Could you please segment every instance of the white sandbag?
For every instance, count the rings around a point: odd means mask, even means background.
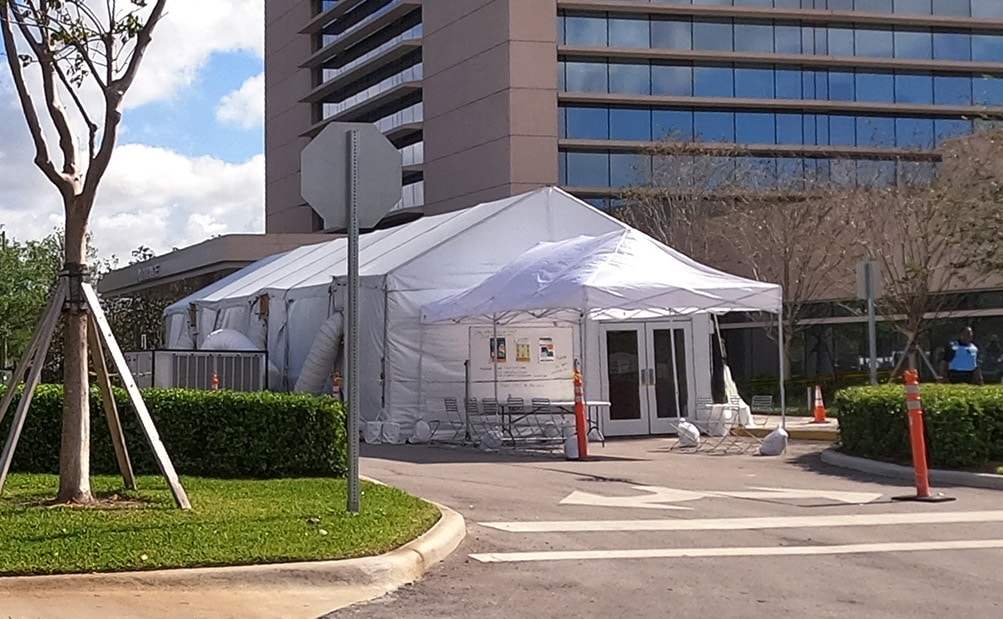
[[[768,435],[763,441],[759,450],[760,455],[769,456],[781,455],[786,449],[788,441],[788,432],[782,428],[777,428]]]
[[[403,442],[401,438],[401,428],[399,423],[385,421],[381,423],[381,430],[380,437],[382,442],[388,444],[400,444]]]
[[[577,438],[577,434],[573,434],[565,438],[564,448],[565,458],[571,460],[575,460],[579,459],[579,452]]]
[[[678,439],[678,447],[693,447],[698,448],[700,444],[700,433],[698,428],[693,424],[684,420],[679,423],[677,427]]]
[[[382,426],[382,422],[376,421],[368,421],[363,424],[363,439],[366,444],[381,444]]]
[[[415,423],[412,437],[408,439],[408,443],[418,444],[430,442],[432,435],[432,431],[429,423],[423,420],[419,420]]]

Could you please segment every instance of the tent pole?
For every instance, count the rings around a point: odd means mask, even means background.
[[[780,401],[782,420],[782,428],[786,430],[786,415],[785,382],[785,360],[784,341],[783,318],[783,306],[782,303],[778,315],[778,345]]]
[[[498,381],[499,345],[497,334],[497,314],[492,314],[492,336],[495,353],[494,361],[492,365],[493,373],[494,400],[498,401]]]

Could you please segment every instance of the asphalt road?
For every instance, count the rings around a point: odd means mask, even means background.
[[[958,500],[935,504],[891,501],[891,497],[916,493],[897,481],[851,473],[820,463],[821,444],[793,444],[785,457],[769,458],[746,454],[718,455],[669,452],[670,439],[642,439],[592,446],[593,461],[570,462],[556,456],[483,454],[474,450],[432,446],[363,446],[362,473],[455,509],[467,518],[468,536],[462,547],[418,582],[377,600],[336,611],[327,617],[403,618],[630,617],[938,617],[993,618],[1003,616],[1003,496],[999,491],[960,488],[936,489]]]

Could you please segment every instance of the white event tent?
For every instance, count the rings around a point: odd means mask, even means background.
[[[630,320],[690,316],[697,314],[719,314],[731,311],[764,312],[776,314],[782,343],[782,290],[779,285],[738,277],[703,265],[638,231],[630,228],[595,236],[582,236],[562,241],[542,243],[479,284],[461,293],[424,305],[422,311],[422,322],[465,321],[488,322],[492,325],[557,320],[578,323],[587,373],[596,379],[595,364],[601,361],[599,354],[600,342],[589,334],[589,323],[611,320]],[[783,347],[779,345],[781,376],[783,365]],[[781,408],[785,405],[781,380]]]
[[[626,225],[557,188],[544,189],[440,215],[424,217],[404,225],[363,234],[360,243],[360,373],[366,380],[360,387],[360,415],[365,422],[383,419],[401,423],[402,436],[408,436],[415,420],[441,415],[442,401],[431,402],[427,390],[463,396],[464,362],[468,355],[468,327],[452,325],[421,327],[420,306],[476,285],[542,241],[562,240],[580,235],[599,235],[625,229]],[[207,335],[222,328],[239,332],[267,354],[270,368],[269,389],[291,391],[311,368],[322,367],[323,390],[330,391],[331,364],[311,363],[311,359],[331,359],[335,351],[319,349],[338,345],[341,313],[347,302],[347,240],[341,237],[265,258],[173,304],[164,310],[167,347],[174,350],[203,349]]]

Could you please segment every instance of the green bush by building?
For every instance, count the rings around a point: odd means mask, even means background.
[[[989,463],[1003,461],[1003,386],[986,386],[923,384],[921,388],[928,462],[931,467],[950,468],[981,468]],[[835,395],[834,404],[839,416],[841,443],[846,454],[901,463],[911,462],[911,451],[903,385],[884,385],[875,387],[854,387],[841,390]]]

